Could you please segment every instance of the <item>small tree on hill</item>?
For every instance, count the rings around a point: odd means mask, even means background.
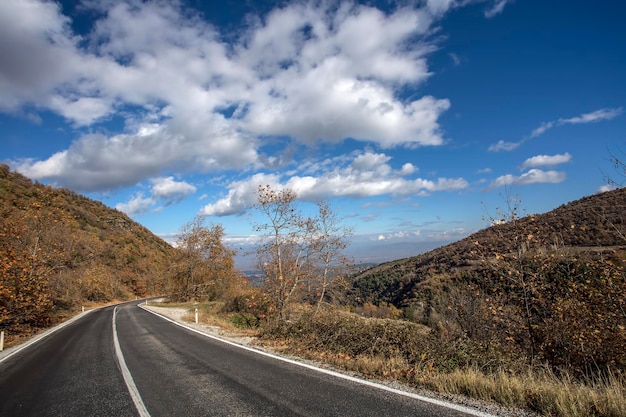
[[[255,209],[265,217],[266,222],[254,226],[255,230],[265,234],[267,241],[261,245],[258,251],[259,259],[259,267],[264,273],[266,277],[265,286],[266,291],[272,301],[271,312],[283,318],[284,310],[303,280],[310,249],[308,237],[312,231],[312,223],[302,217],[295,205],[296,193],[288,189],[276,190],[267,185],[258,187],[258,199]]]
[[[223,244],[224,230],[222,226],[212,224],[208,227],[204,225],[204,219],[197,216],[194,220],[184,225],[177,243],[178,253],[174,266],[172,281],[173,291],[177,299],[188,301],[193,300],[211,300],[225,294],[237,281],[238,274],[235,269],[233,260],[234,252]]]
[[[318,203],[318,215],[314,222],[314,227],[315,231],[312,243],[314,256],[314,261],[317,266],[317,271],[315,282],[317,289],[317,304],[316,311],[319,311],[321,305],[326,295],[329,288],[340,280],[343,275],[342,267],[348,264],[347,258],[343,255],[343,251],[348,245],[347,238],[352,235],[352,229],[341,226],[341,220],[333,210],[328,201]]]
[[[314,217],[304,217],[296,207],[296,193],[289,189],[275,190],[268,185],[258,187],[258,200],[256,208],[267,222],[255,225],[256,230],[265,234],[266,240],[258,249],[259,267],[266,275],[265,287],[266,293],[272,301],[272,308],[277,317],[284,318],[286,306],[308,287],[313,293],[318,309],[333,284],[337,283],[340,276],[339,267],[346,264],[341,251],[347,246],[346,238],[351,234],[351,230],[340,226],[340,221],[327,202],[318,203],[318,214]]]

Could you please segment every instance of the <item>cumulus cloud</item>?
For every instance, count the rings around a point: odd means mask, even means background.
[[[184,181],[176,181],[171,177],[162,177],[154,178],[150,180],[152,184],[150,191],[151,197],[144,197],[143,193],[136,193],[127,203],[119,203],[114,207],[132,217],[151,211],[158,211],[164,206],[168,206],[179,203],[196,191],[196,187]]]
[[[603,184],[598,188],[597,193],[602,193],[612,191],[620,187],[610,184]]]
[[[540,183],[559,183],[565,181],[566,175],[564,172],[552,170],[546,171],[539,169],[532,169],[518,176],[510,174],[500,176],[489,185],[488,189],[492,189],[509,185],[526,185]]]
[[[142,193],[136,193],[128,202],[124,203],[118,203],[115,207],[116,209],[125,213],[129,216],[132,217],[146,212],[153,206],[155,202],[152,198],[148,197],[144,197]]]
[[[0,111],[16,112],[27,106],[58,113],[76,126],[91,126],[114,114],[127,118],[125,132],[83,135],[66,149],[42,160],[14,161],[26,175],[84,191],[97,191],[132,185],[170,169],[185,170],[259,169],[272,161],[259,152],[267,137],[280,136],[306,147],[320,141],[335,143],[349,138],[386,147],[438,146],[444,142],[438,119],[451,106],[448,99],[425,96],[401,101],[398,92],[419,85],[430,76],[426,57],[438,47],[428,35],[435,21],[457,4],[451,0],[431,0],[421,6],[405,7],[386,14],[373,7],[351,3],[296,3],[277,9],[243,27],[240,33],[225,35],[178,2],[85,2],[83,8],[98,8],[92,30],[80,36],[72,31],[71,22],[56,3],[32,0],[0,2],[0,51],[5,58],[0,63]]]
[[[317,176],[307,175],[294,175],[284,181],[277,175],[257,174],[243,181],[237,181],[230,184],[228,194],[217,202],[206,205],[202,210],[201,214],[221,216],[241,213],[253,205],[256,200],[256,191],[258,186],[267,184],[275,188],[288,188],[294,191],[302,200],[315,201],[340,196],[347,196],[359,198],[382,195],[401,196],[415,195],[420,196],[427,195],[434,192],[460,190],[468,187],[467,181],[462,178],[440,178],[433,180],[418,178],[406,178],[415,171],[406,166],[404,171],[394,172],[388,163],[390,159],[387,155],[368,151],[357,155],[346,165],[336,167]]]
[[[399,173],[399,175],[404,176],[412,174],[418,171],[417,167],[410,163],[404,163]]]
[[[213,123],[196,121],[196,126],[191,120],[189,125],[175,123],[162,125],[156,124],[145,124],[137,127],[133,132],[108,136],[97,134],[84,135],[66,150],[58,152],[45,160],[39,161],[28,160],[13,162],[17,170],[32,178],[54,181],[64,186],[83,191],[101,191],[126,186],[132,186],[144,179],[157,175],[166,167],[183,171],[196,170],[204,172],[226,169],[233,169],[253,164],[257,155],[250,138],[242,137],[238,132],[220,127],[221,118],[216,115]]]
[[[553,166],[569,162],[572,157],[568,152],[564,154],[550,155],[539,155],[526,159],[522,165],[522,169],[533,168],[544,166]]]
[[[154,198],[162,200],[165,205],[170,205],[175,204],[183,200],[190,195],[196,192],[196,187],[184,181],[175,181],[173,177],[164,177],[152,179],[151,181],[153,185],[151,189],[151,193]]]
[[[258,187],[268,185],[275,189],[282,188],[279,181],[280,179],[278,175],[258,173],[243,181],[237,181],[230,184],[228,195],[216,202],[207,205],[202,208],[200,214],[207,216],[223,216],[241,213],[255,204],[257,200],[258,192]]]

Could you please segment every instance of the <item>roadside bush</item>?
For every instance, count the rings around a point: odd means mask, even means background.
[[[386,319],[363,318],[356,315],[340,311],[332,311],[316,315],[312,312],[304,312],[292,320],[269,323],[262,328],[263,337],[274,339],[287,339],[301,349],[324,350],[330,353],[340,353],[353,358],[364,355],[388,358],[400,356],[410,362],[420,357],[427,347],[430,330],[424,326],[410,322]]]
[[[231,297],[225,301],[222,309],[222,313],[232,313],[231,320],[237,327],[257,327],[263,322],[267,320],[270,307],[270,303],[268,297],[258,288],[251,287],[245,291]]]

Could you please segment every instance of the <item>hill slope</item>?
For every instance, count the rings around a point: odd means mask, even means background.
[[[124,214],[69,190],[49,187],[33,182],[16,172],[11,172],[5,164],[0,167],[0,329],[9,329],[11,333],[32,327],[45,326],[60,312],[91,302],[101,302],[159,293],[164,290],[166,278],[165,271],[175,249]]]
[[[497,253],[509,253],[516,250],[521,235],[533,235],[534,244],[545,249],[556,248],[560,251],[597,252],[608,251],[614,253],[616,249],[626,246],[626,188],[586,197],[561,206],[545,214],[533,215],[484,229],[464,239],[418,256],[398,260],[382,264],[364,271],[353,278],[353,293],[362,300],[373,302],[387,302],[404,308],[416,294],[410,294],[416,285],[439,275],[451,276],[474,269],[483,267],[484,256],[493,256]]]
[[[554,366],[566,365],[584,371],[585,367],[615,366],[626,369],[626,188],[613,191],[587,197],[560,207],[548,213],[520,218],[482,230],[465,239],[421,255],[376,266],[353,277],[351,295],[355,304],[372,303],[376,305],[388,303],[404,310],[406,318],[426,324],[455,338],[466,337],[478,342],[479,346],[521,352],[531,359],[542,358]]]

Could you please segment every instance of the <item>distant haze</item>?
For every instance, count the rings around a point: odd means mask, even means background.
[[[429,242],[397,242],[381,241],[371,242],[364,241],[362,242],[355,242],[346,249],[344,254],[353,260],[354,264],[372,263],[377,264],[410,257],[418,255],[453,242],[451,241]],[[237,249],[237,254],[235,257],[235,263],[238,268],[243,271],[256,269],[257,265],[256,253],[254,253],[254,249],[251,247]]]

